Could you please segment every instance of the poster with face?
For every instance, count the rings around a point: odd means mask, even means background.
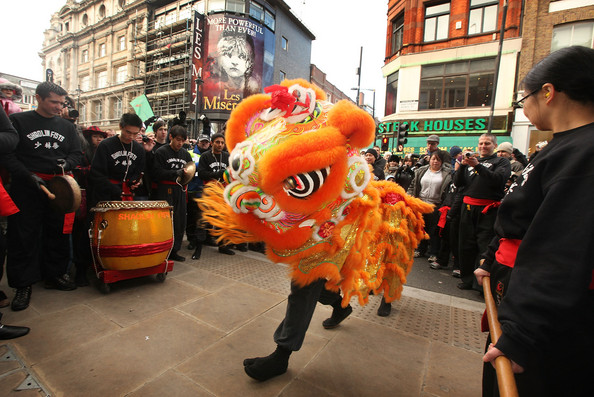
[[[223,112],[230,113],[243,98],[253,94],[262,92],[262,80],[264,41],[263,27],[259,24],[255,23],[248,19],[224,14],[215,14],[207,17],[206,23],[207,35],[206,55],[203,70],[203,76],[204,84],[202,88],[203,99],[202,108],[205,113],[212,112]]]

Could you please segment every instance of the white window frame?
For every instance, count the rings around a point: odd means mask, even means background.
[[[424,21],[424,29],[423,42],[430,42],[448,39],[449,37],[449,30],[451,7],[451,2],[446,2],[426,7]],[[440,27],[443,27],[444,23],[446,28],[446,33],[443,37],[439,35]],[[427,24],[430,20],[435,25],[431,28],[431,23]],[[447,12],[446,9],[446,4],[447,6]]]
[[[594,48],[594,21],[581,21],[577,22],[560,25],[554,26],[553,29],[551,41],[551,53],[559,49],[570,46],[575,45],[574,36],[576,27],[583,27],[587,29],[589,28],[591,33],[590,42],[590,48]],[[555,39],[558,37],[559,33],[564,31],[569,31],[569,42],[563,43],[555,43]]]

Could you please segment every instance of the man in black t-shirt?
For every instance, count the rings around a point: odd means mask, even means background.
[[[140,132],[143,124],[141,119],[135,114],[127,113],[122,116],[119,125],[121,134],[105,139],[99,144],[92,162],[89,180],[91,193],[91,207],[100,201],[127,201],[133,199],[134,191],[142,182],[142,177],[145,170],[145,148],[134,139]]]
[[[8,240],[7,273],[9,285],[17,290],[11,306],[14,311],[26,309],[30,301],[32,284],[44,278],[46,288],[52,288],[66,291],[75,289],[76,285],[67,273],[67,268],[70,257],[69,236],[74,218],[74,214],[59,214],[50,208],[48,196],[39,188],[55,176],[70,171],[82,161],[81,144],[74,124],[59,116],[64,106],[67,93],[63,88],[50,82],[43,82],[36,87],[36,97],[38,105],[36,110],[12,114],[10,120],[18,133],[20,141],[15,151],[4,157],[4,165],[12,175],[11,195],[20,212],[8,217]]]

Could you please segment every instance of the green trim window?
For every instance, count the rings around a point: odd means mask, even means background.
[[[419,99],[419,110],[426,110],[491,106],[492,87],[494,83],[495,57],[449,63],[422,66]]]
[[[425,11],[424,36],[424,42],[428,42],[433,41],[447,39],[449,35],[450,2],[427,7]]]
[[[489,32],[497,30],[498,12],[498,8],[499,0],[471,0],[470,3],[468,30],[469,35]]]

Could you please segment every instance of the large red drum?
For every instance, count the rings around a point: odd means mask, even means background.
[[[91,225],[89,230],[93,257],[95,264],[109,270],[127,270],[152,267],[158,265],[167,259],[173,245],[173,225],[172,214],[173,208],[165,201],[101,201],[90,211],[93,213]]]

